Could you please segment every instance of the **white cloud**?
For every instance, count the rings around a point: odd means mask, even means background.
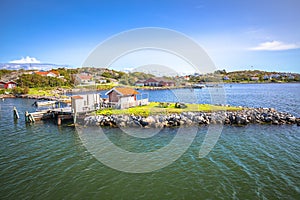
[[[135,69],[133,68],[127,67],[129,68],[124,68],[123,71],[127,72],[131,72]]]
[[[23,64],[26,63],[41,63],[40,61],[33,57],[26,56],[25,58],[23,57],[19,60],[15,60],[8,62],[11,63]]]
[[[272,42],[268,42],[260,43],[258,46],[250,48],[250,50],[261,51],[259,50],[272,51],[287,50],[300,48],[300,46],[296,44],[288,44],[278,41],[270,41]]]

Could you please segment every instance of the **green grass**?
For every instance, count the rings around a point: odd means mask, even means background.
[[[29,88],[28,95],[43,96],[54,96],[54,94],[53,94],[51,89],[37,88]],[[13,90],[11,89],[7,89],[5,90],[1,90],[0,94],[1,93],[7,92],[11,94],[12,92],[13,94]]]
[[[98,89],[96,90],[109,90],[118,85],[114,83],[107,83],[105,84],[97,84],[96,88]]]
[[[28,94],[31,95],[46,96],[54,96],[56,95],[52,92],[53,88],[30,88]]]
[[[37,96],[47,96],[63,98],[68,98],[68,96],[63,95],[55,93],[54,90],[58,89],[57,88],[53,88],[49,87],[50,88],[30,88],[28,94],[28,95]],[[65,89],[67,89],[66,87]]]
[[[143,116],[145,117],[150,115],[169,114],[176,113],[178,114],[184,112],[206,112],[221,111],[225,110],[230,111],[235,111],[243,109],[239,107],[234,107],[218,106],[206,104],[186,104],[187,108],[175,108],[175,103],[171,103],[168,107],[162,107],[160,103],[155,102],[151,102],[149,105],[143,106],[139,106],[131,108],[121,110],[119,109],[108,109],[98,110],[96,114],[101,115],[117,115],[124,114],[131,115],[131,114]]]

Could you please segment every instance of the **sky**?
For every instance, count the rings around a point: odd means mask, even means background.
[[[227,71],[242,70],[246,69],[251,70],[255,69],[269,71],[300,72],[300,0],[245,0],[241,1],[235,0],[163,0],[157,1],[153,0],[119,1],[110,0],[84,1],[44,0],[0,0],[0,62],[4,63],[11,62],[19,63],[26,62],[35,62],[61,64],[67,64],[75,66],[81,66],[90,53],[101,43],[108,38],[121,32],[136,28],[151,27],[159,27],[174,30],[184,34],[198,43],[207,53],[218,69],[226,69]],[[139,56],[131,56],[131,60],[127,58],[117,62],[119,68],[128,68],[133,67],[142,60]],[[140,60],[135,62],[133,59]]]

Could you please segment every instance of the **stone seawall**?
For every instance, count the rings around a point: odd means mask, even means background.
[[[157,128],[168,127],[200,125],[218,124],[233,125],[262,124],[271,124],[275,125],[292,124],[296,124],[300,127],[300,119],[290,114],[276,111],[275,109],[269,108],[252,108],[239,111],[221,111],[209,113],[199,112],[186,112],[179,114],[158,115],[154,115],[146,117],[137,116],[131,115],[117,115],[103,116],[105,115],[90,116],[86,117],[83,122],[85,126],[99,126],[122,127],[146,127],[144,128],[153,127]]]

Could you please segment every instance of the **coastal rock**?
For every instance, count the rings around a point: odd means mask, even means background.
[[[272,118],[270,117],[265,117],[264,120],[266,123],[271,123],[272,122]]]
[[[144,127],[150,124],[146,121],[142,120],[139,122],[142,127]]]
[[[125,122],[121,122],[117,125],[120,127],[126,127],[126,123]]]
[[[296,121],[296,117],[292,116],[289,116],[286,118],[288,122],[295,123]]]
[[[144,118],[144,122],[146,122],[151,125],[155,124],[157,121],[155,118],[156,117],[151,116],[147,117],[145,120]]]
[[[261,124],[265,123],[277,125],[290,124],[296,124],[300,127],[300,119],[290,114],[286,113],[278,112],[274,109],[252,108],[248,108],[248,109],[237,111],[205,113],[201,112],[188,112],[180,114],[161,115],[157,115],[145,117],[131,115],[131,116],[126,115],[96,116],[88,116],[84,118],[83,124],[86,126],[100,126],[123,127],[127,126],[132,127],[142,127],[147,128],[151,127],[156,128],[168,127],[185,126],[191,126],[196,124],[201,125],[217,124],[240,125],[245,125],[253,123]]]
[[[159,122],[158,122],[153,126],[156,128],[163,128],[164,126],[164,124]]]
[[[297,118],[296,121],[297,126],[300,126],[300,118]]]

